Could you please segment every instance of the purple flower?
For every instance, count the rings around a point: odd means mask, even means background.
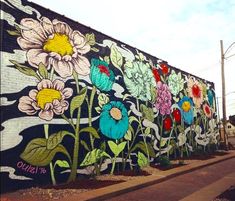
[[[171,93],[167,85],[159,81],[157,84],[157,96],[155,106],[159,111],[160,109],[160,114],[163,115],[170,114],[171,112],[171,100],[172,98]]]

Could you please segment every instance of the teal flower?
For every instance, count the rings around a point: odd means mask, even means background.
[[[100,116],[100,120],[99,124],[102,134],[112,139],[116,139],[116,140],[121,138],[124,136],[128,129],[129,123],[128,118],[128,114],[127,110],[124,105],[124,104],[119,101],[111,101],[103,106],[102,111]]]
[[[149,64],[146,64],[140,61],[136,61],[132,63],[132,67],[126,67],[124,73],[124,81],[128,90],[132,96],[139,99],[143,101],[151,101],[152,99],[151,92],[153,87],[154,88],[156,86],[156,82],[153,74]]]
[[[109,91],[111,90],[113,85],[115,81],[115,76],[112,70],[110,70],[107,63],[103,61],[96,59],[92,59],[91,62],[91,70],[90,77],[91,81],[96,87],[102,91]]]
[[[177,96],[180,91],[183,90],[184,86],[184,79],[183,81],[180,71],[177,75],[173,69],[172,71],[168,78],[168,86],[171,92],[174,96]]]
[[[212,90],[209,90],[207,91],[208,101],[211,107],[213,106],[214,95]]]
[[[194,117],[193,107],[193,103],[192,99],[186,96],[184,96],[179,102],[178,104],[180,108],[183,118],[184,122],[190,125],[193,123]]]

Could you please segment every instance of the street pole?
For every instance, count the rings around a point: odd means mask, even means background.
[[[226,150],[228,150],[228,141],[226,129],[227,118],[226,117],[226,99],[225,92],[226,94],[225,89],[225,81],[224,64],[224,60],[225,58],[223,46],[223,40],[220,40],[221,57],[221,70],[222,86],[222,102],[223,118],[223,131],[224,135],[225,145]]]

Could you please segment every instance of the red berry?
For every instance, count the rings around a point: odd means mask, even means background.
[[[164,74],[168,74],[168,72],[169,70],[167,65],[165,64],[160,64],[161,69],[163,73]]]

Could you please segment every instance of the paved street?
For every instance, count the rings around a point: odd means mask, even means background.
[[[221,193],[232,185],[235,185],[235,158],[227,160],[192,172],[167,180],[167,181],[143,188],[139,190],[124,194],[107,200],[112,201],[148,201],[173,201],[180,200],[186,197],[188,198],[184,200],[192,200],[203,201],[202,197],[206,198],[203,200],[212,200],[206,197],[208,197],[211,190],[215,195],[215,197]],[[191,197],[187,197],[196,192],[202,199],[198,199]],[[218,193],[214,191],[216,189]]]

